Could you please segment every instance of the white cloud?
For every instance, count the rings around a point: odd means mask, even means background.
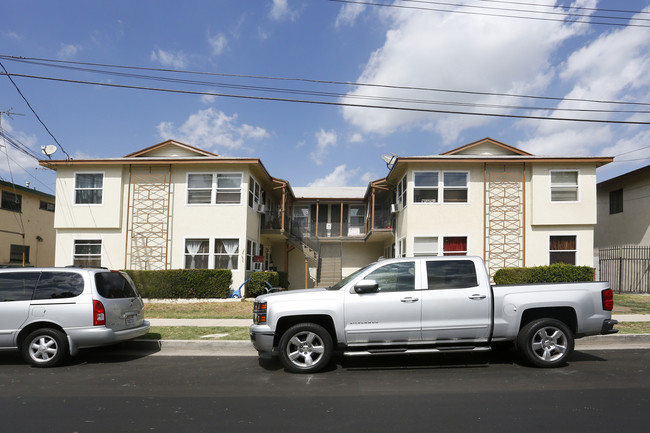
[[[226,49],[228,45],[228,40],[223,33],[219,33],[216,35],[208,36],[208,41],[211,47],[213,55],[221,55]]]
[[[202,95],[201,98],[201,102],[204,104],[208,105],[214,103],[217,97],[214,95]],[[206,91],[212,92],[214,90],[210,89]]]
[[[70,59],[75,57],[82,48],[79,44],[61,44],[61,46],[57,53],[57,57],[60,59]]]
[[[354,4],[345,4],[342,6],[336,19],[335,26],[337,27],[348,26],[352,26],[355,22],[359,15],[366,9],[366,5],[360,4]]]
[[[340,164],[331,173],[322,178],[318,178],[307,185],[311,187],[332,187],[355,186],[366,186],[371,180],[375,180],[376,178],[372,173],[368,172],[364,173],[359,177],[360,168],[348,169],[347,164]]]
[[[161,49],[153,50],[150,57],[151,61],[157,62],[164,66],[176,68],[181,69],[187,67],[187,62],[186,55],[181,51],[174,52],[170,51],[166,51]]]
[[[322,129],[315,134],[317,140],[316,149],[311,155],[312,160],[318,165],[323,165],[323,159],[331,148],[337,145],[338,139],[336,132],[332,130],[328,131]]]
[[[384,45],[372,53],[358,81],[363,83],[500,93],[536,94],[545,89],[557,73],[552,61],[563,41],[580,32],[587,26],[571,25],[546,21],[508,20],[469,15],[401,10],[384,13],[389,25]],[[487,124],[491,118],[435,113],[343,107],[343,115],[347,121],[365,133],[390,134],[399,130],[415,128],[436,132],[448,143],[456,139],[463,130]],[[342,100],[346,103],[368,104],[368,100],[355,97],[408,98],[431,101],[495,104],[515,104],[516,99],[491,96],[465,95],[436,92],[360,86]],[[379,101],[374,103],[380,105],[407,106],[428,109],[485,112],[487,108],[459,107],[421,103],[413,104],[396,101]],[[489,109],[494,113],[507,113],[506,109]]]
[[[235,150],[248,150],[247,143],[251,141],[259,141],[271,136],[264,128],[239,123],[237,114],[230,116],[211,108],[193,113],[180,127],[175,127],[174,122],[161,122],[157,127],[159,135],[162,140],[175,139],[188,144],[218,153],[220,149]]]
[[[297,11],[293,10],[289,7],[288,0],[273,0],[271,9],[270,16],[272,19],[277,21],[287,19],[293,21],[298,15]]]
[[[20,177],[33,175],[33,170],[39,167],[38,162],[33,158],[18,150],[5,141],[0,141],[0,144],[7,145],[6,150],[4,147],[0,148],[0,176],[3,176],[4,180],[11,182],[11,176]],[[36,153],[40,154],[40,149],[37,150],[37,139],[35,135],[30,135],[13,130],[10,122],[3,116],[2,128],[18,141],[26,147],[32,149]],[[15,183],[20,183],[19,180],[14,179]]]
[[[349,140],[350,143],[359,143],[364,142],[364,137],[362,134],[358,133],[353,133]]]

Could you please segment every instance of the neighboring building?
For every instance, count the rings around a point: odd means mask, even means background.
[[[371,182],[367,188],[292,188],[288,181],[271,176],[258,158],[226,158],[171,140],[120,158],[44,161],[40,164],[57,170],[57,206],[55,225],[57,232],[56,265],[88,264],[127,269],[232,268],[234,288],[238,287],[253,270],[275,269],[288,272],[292,289],[330,284],[380,257],[419,255],[477,255],[485,258],[492,273],[501,267],[543,265],[559,261],[585,265],[592,264],[593,232],[596,221],[596,168],[613,160],[605,157],[539,157],[487,138],[437,156],[396,157],[386,178]]]
[[[55,254],[55,233],[54,226],[55,196],[4,181],[0,181],[0,266],[53,266]]]
[[[644,167],[597,184],[598,220],[595,232],[595,248],[625,245],[643,245],[650,246],[650,165]]]

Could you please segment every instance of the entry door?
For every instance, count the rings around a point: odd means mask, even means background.
[[[434,260],[426,262],[427,280],[427,289],[421,291],[422,305],[422,337],[424,342],[446,343],[463,342],[485,342],[489,337],[491,311],[488,282],[479,285],[474,262],[467,259],[456,259],[452,260]]]
[[[386,264],[375,269],[363,278],[376,281],[379,287],[378,292],[359,294],[353,291],[346,294],[345,309],[345,329],[346,337],[348,345],[375,344],[381,345],[402,344],[412,342],[417,342],[421,340],[420,322],[421,318],[421,291],[417,290],[420,286],[416,271],[417,261],[408,261]]]

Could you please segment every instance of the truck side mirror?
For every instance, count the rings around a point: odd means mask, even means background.
[[[360,294],[369,293],[375,293],[379,290],[378,284],[376,280],[362,280],[354,285],[354,289],[356,293]]]

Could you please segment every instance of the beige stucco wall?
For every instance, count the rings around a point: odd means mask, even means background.
[[[528,227],[526,238],[526,267],[549,265],[549,250],[550,236],[570,236],[575,235],[577,243],[576,265],[585,266],[593,266],[593,226],[555,226],[551,228],[546,226]]]
[[[12,244],[29,246],[29,266],[54,266],[55,245],[54,212],[40,209],[40,200],[54,203],[54,199],[31,193],[25,190],[18,190],[17,193],[22,196],[22,203],[21,212],[17,212],[0,209],[0,264],[8,264],[10,260],[10,248]],[[13,188],[2,185],[0,189],[14,193]]]

